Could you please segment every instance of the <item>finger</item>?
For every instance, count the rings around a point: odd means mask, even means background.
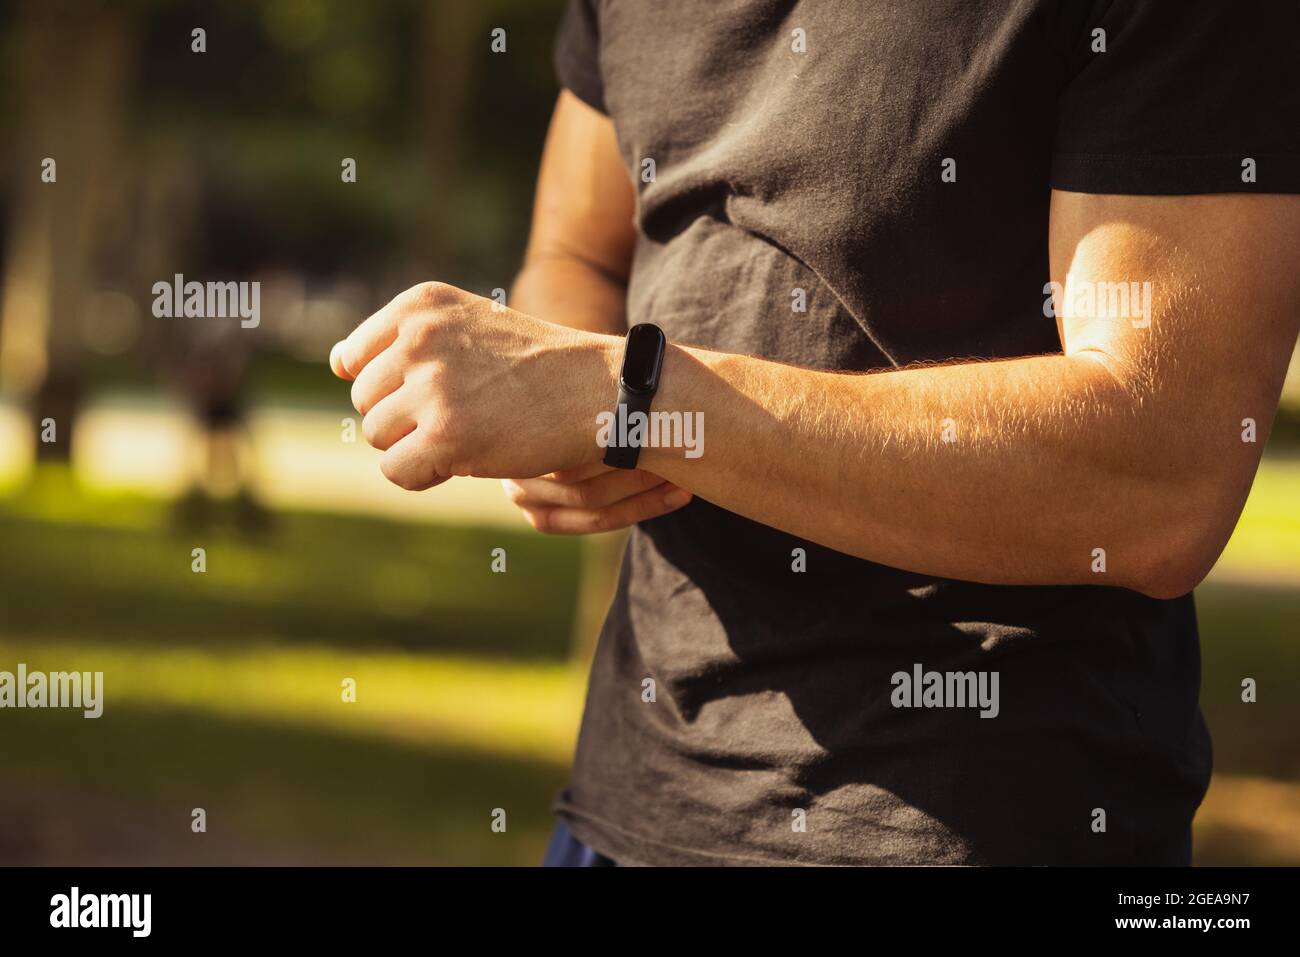
[[[447,477],[439,474],[425,439],[418,427],[386,450],[381,457],[381,471],[390,482],[410,491],[421,491],[445,482]]]
[[[345,339],[339,356],[341,365],[354,379],[370,361],[394,342],[399,334],[399,320],[420,302],[432,303],[435,297],[433,290],[438,284],[426,283],[403,292],[365,320]]]
[[[660,477],[641,470],[613,470],[580,482],[566,483],[544,478],[512,481],[513,488],[507,487],[507,493],[517,505],[555,505],[584,508],[601,508],[667,483]]]
[[[405,379],[403,365],[398,358],[390,353],[385,353],[368,363],[354,379],[351,391],[351,400],[354,407],[364,416],[383,398],[397,391],[403,384]]]
[[[362,423],[363,434],[369,445],[384,452],[417,428],[417,418],[406,395],[401,389],[381,399],[364,417]]]
[[[602,476],[579,484],[564,484],[545,479],[517,480],[505,480],[504,484],[507,497],[518,507],[558,506],[588,508],[603,508],[636,494],[661,486],[666,491],[673,487],[660,478],[646,473],[640,475],[627,473],[614,476]]]
[[[558,482],[570,483],[583,481],[598,475],[615,471],[630,471],[628,470],[617,470],[600,462],[589,464],[568,469],[560,470],[538,477]]]
[[[344,341],[339,341],[332,347],[329,358],[329,363],[332,371],[338,377],[347,380],[351,380],[352,376],[343,364],[342,353],[345,344]]]
[[[605,508],[594,509],[547,506],[525,510],[525,514],[535,529],[550,534],[582,534],[611,531],[655,518],[681,508],[691,500],[691,492],[673,486],[667,493],[658,488],[625,499]]]

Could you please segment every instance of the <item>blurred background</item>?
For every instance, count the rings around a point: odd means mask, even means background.
[[[536,864],[550,828],[549,801],[566,778],[593,639],[610,592],[620,538],[548,538],[531,533],[493,482],[459,479],[427,494],[407,494],[383,481],[342,385],[325,368],[329,346],[401,289],[434,277],[485,295],[509,285],[522,256],[538,156],[556,89],[549,54],[562,0],[232,0],[220,4],[159,0],[14,0],[0,9],[0,671],[104,671],[107,707],[98,721],[74,711],[0,711],[0,864],[291,863]],[[1294,359],[1285,404],[1243,519],[1219,566],[1198,593],[1204,655],[1202,703],[1215,740],[1216,776],[1196,824],[1199,863],[1300,864],[1300,382]],[[152,285],[179,272],[188,280],[261,282],[261,322],[154,319]],[[1242,679],[1259,682],[1259,703],[1241,703]],[[191,832],[191,809],[206,809],[208,832]],[[341,701],[343,679],[356,680],[356,703]],[[205,549],[206,572],[192,572],[192,549]],[[506,549],[507,573],[491,570],[496,548]],[[490,828],[495,808],[508,814],[504,834]],[[344,160],[356,160],[356,182],[342,182]],[[494,29],[505,29],[505,52],[492,52]],[[201,27],[207,52],[192,51]]]

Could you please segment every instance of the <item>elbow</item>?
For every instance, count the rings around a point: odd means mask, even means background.
[[[1221,500],[1208,502],[1190,495],[1176,504],[1174,513],[1148,523],[1133,551],[1137,558],[1128,587],[1150,598],[1168,601],[1188,594],[1204,580],[1216,563],[1230,536],[1240,511],[1241,503],[1231,506]]]
[[[1172,600],[1188,594],[1204,580],[1217,559],[1217,552],[1211,558],[1205,553],[1195,555],[1162,553],[1144,563],[1143,569],[1133,577],[1129,587],[1147,597],[1160,600]]]

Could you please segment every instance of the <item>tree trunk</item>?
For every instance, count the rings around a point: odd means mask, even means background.
[[[419,71],[415,139],[428,167],[428,192],[423,198],[416,248],[422,250],[422,258],[434,268],[441,268],[448,254],[447,241],[450,233],[447,227],[448,205],[459,170],[464,111],[472,61],[472,43],[481,42],[486,49],[489,35],[482,28],[482,16],[473,4],[426,4],[422,16],[422,29],[425,51]]]
[[[81,396],[83,308],[97,278],[96,260],[119,147],[130,54],[128,21],[124,13],[106,4],[83,14],[61,16],[40,0],[25,3],[17,21],[18,158],[18,190],[9,225],[0,318],[0,379],[6,394],[27,406],[36,424],[37,457],[66,460],[70,455],[73,426]],[[54,419],[56,442],[42,442],[42,421]],[[42,181],[45,159],[54,159],[54,182]]]

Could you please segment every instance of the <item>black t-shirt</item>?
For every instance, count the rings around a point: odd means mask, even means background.
[[[655,321],[674,341],[824,369],[865,370],[918,362],[1059,352],[1055,321],[1044,316],[1050,190],[1151,194],[1300,191],[1300,20],[1295,3],[1076,2],[570,0],[555,51],[561,83],[614,121],[621,153],[637,188],[637,241],[628,295],[629,321]],[[623,863],[1165,863],[1186,860],[1188,827],[1210,777],[1210,743],[1198,709],[1199,650],[1192,596],[1161,602],[1116,587],[994,587],[916,575],[830,551],[700,501],[634,529],[597,652],[572,782],[557,806],[582,841]],[[977,708],[895,708],[895,674],[998,673],[998,716],[984,719]],[[806,312],[791,308],[797,289],[806,295]]]

